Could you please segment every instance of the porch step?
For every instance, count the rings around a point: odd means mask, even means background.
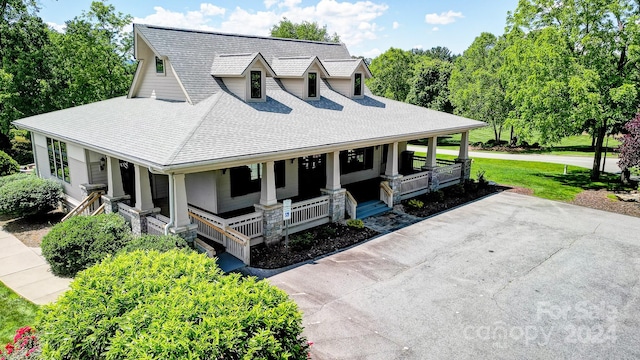
[[[378,215],[393,210],[388,207],[385,203],[379,200],[372,200],[359,204],[356,209],[356,215],[357,219],[363,219],[372,216]]]
[[[223,272],[227,273],[244,267],[246,266],[241,260],[226,252],[216,254],[217,260],[217,264]]]

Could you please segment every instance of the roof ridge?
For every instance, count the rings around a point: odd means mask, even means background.
[[[333,42],[317,41],[298,39],[285,38],[266,36],[244,34],[234,33],[228,33],[211,31],[192,29],[179,28],[173,27],[169,27],[157,25],[134,23],[134,25],[139,26],[143,26],[154,29],[170,30],[174,31],[195,33],[215,35],[237,37],[252,38],[269,40],[308,43],[344,46],[344,43],[341,42],[337,43]]]

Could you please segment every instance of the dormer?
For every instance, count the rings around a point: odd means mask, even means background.
[[[364,80],[371,77],[371,73],[363,59],[330,59],[321,61],[329,75],[328,81],[333,89],[338,92],[347,97],[356,99],[364,97]]]
[[[306,100],[318,100],[321,98],[320,89],[320,79],[328,77],[328,73],[320,61],[316,56],[300,56],[296,57],[284,57],[274,58],[271,63],[274,71],[287,91],[300,98]]]
[[[241,54],[220,54],[215,57],[211,69],[211,75],[221,79],[230,92],[247,102],[262,102],[266,101],[266,76],[274,77],[275,73],[260,53],[243,53]]]

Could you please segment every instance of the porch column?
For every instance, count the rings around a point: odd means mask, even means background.
[[[169,199],[170,203],[169,206],[174,206],[174,224],[170,231],[172,234],[180,236],[188,242],[193,242],[197,236],[197,224],[192,224],[188,214],[188,205],[185,178],[185,174],[174,174],[168,176],[173,176],[173,199]]]
[[[461,164],[461,183],[465,180],[470,178],[471,164],[472,160],[470,160],[468,155],[469,137],[469,131],[461,132],[461,139],[460,144],[459,155],[455,162]]]
[[[269,206],[277,203],[276,188],[275,179],[274,162],[270,161],[261,164],[261,191],[260,204]]]
[[[160,211],[160,209],[154,209],[152,200],[152,196],[149,177],[149,172],[147,168],[136,164],[134,165],[135,183],[135,191],[136,195],[134,213],[131,220],[132,232],[137,235],[146,234],[147,232],[147,216],[148,216]]]
[[[320,190],[323,195],[329,196],[329,216],[332,222],[337,222],[344,219],[345,215],[345,199],[346,189],[341,188],[340,177],[340,168],[339,151],[327,153],[326,180],[326,188]]]
[[[395,142],[388,145],[388,150],[387,157],[385,174],[383,177],[388,183],[393,193],[393,204],[399,204],[401,200],[400,198],[401,186],[403,176],[399,174],[398,168],[399,158],[399,142]],[[383,200],[383,193],[381,188],[380,199]],[[388,204],[389,207],[392,204]]]
[[[107,194],[102,196],[102,200],[105,204],[105,213],[117,213],[118,211],[117,203],[129,199],[129,196],[124,193],[121,173],[120,168],[119,160],[110,156],[106,156],[107,180]]]
[[[436,155],[437,141],[437,137],[430,137],[432,138],[428,138],[428,147],[426,156],[425,167],[429,170],[430,170],[436,167]]]

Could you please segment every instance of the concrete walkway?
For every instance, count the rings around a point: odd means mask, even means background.
[[[553,163],[571,165],[591,169],[593,165],[593,157],[585,156],[548,155],[544,154],[518,154],[502,153],[487,151],[472,151],[468,153],[470,158],[486,158],[507,160],[530,161]],[[622,170],[617,166],[618,158],[613,158],[608,156],[605,165],[605,171],[611,173],[618,173]],[[426,152],[427,146],[412,145],[408,145],[407,149],[411,151],[422,152]],[[437,149],[437,154],[454,155],[458,155],[458,150]]]
[[[28,300],[39,305],[47,304],[55,301],[63,293],[67,290],[72,279],[61,278],[53,275],[47,262],[41,254],[40,248],[30,248],[25,245],[13,235],[3,230],[0,230],[0,281],[17,293]]]

